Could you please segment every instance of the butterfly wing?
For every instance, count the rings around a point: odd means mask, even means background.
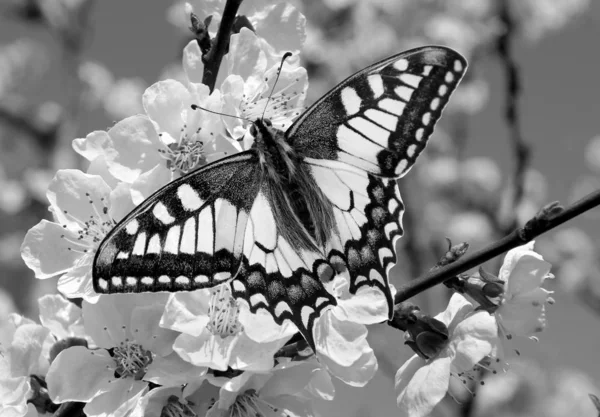
[[[324,269],[330,268],[322,254],[312,250],[294,247],[282,233],[282,222],[288,222],[287,226],[302,230],[302,225],[294,215],[281,219],[274,205],[279,199],[273,197],[273,193],[282,192],[275,184],[265,184],[259,193],[249,214],[243,252],[243,261],[238,274],[231,283],[233,297],[246,301],[251,311],[256,313],[260,308],[268,311],[277,324],[281,324],[286,320],[292,321],[314,350],[312,327],[315,321],[327,307],[337,304],[334,296],[328,293],[319,278]]]
[[[305,158],[343,162],[375,175],[386,178],[398,178],[405,174],[412,166],[424,147],[451,94],[460,80],[467,66],[466,60],[453,50],[444,47],[430,46],[415,49],[398,54],[370,66],[349,77],[320,99],[295,121],[286,133],[289,141],[297,152]]]
[[[93,265],[93,283],[95,291],[101,293],[157,291],[177,291],[211,287],[230,280],[239,270],[248,215],[260,188],[260,172],[257,154],[253,151],[247,151],[219,161],[178,179],[159,190],[136,208],[112,230],[98,248]]]

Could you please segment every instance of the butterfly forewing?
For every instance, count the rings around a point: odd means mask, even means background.
[[[99,293],[190,290],[213,286],[231,279],[239,269],[248,214],[259,191],[260,180],[257,156],[254,152],[245,152],[218,162],[206,168],[172,182],[147,199],[114,228],[100,246],[96,254],[93,269],[94,289]]]
[[[306,111],[286,132],[290,142],[299,153],[307,158],[322,159],[343,162],[379,176],[389,178],[399,178],[407,172],[423,149],[451,94],[460,80],[466,68],[465,58],[445,47],[424,47],[401,53],[366,68],[345,80]]]

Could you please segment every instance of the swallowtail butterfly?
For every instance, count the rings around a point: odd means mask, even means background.
[[[398,54],[363,69],[339,84],[303,113],[285,132],[277,129],[266,119],[257,119],[250,129],[256,139],[251,149],[214,162],[173,181],[152,195],[116,225],[100,245],[93,264],[93,283],[95,291],[102,293],[161,291],[188,291],[229,283],[233,296],[246,301],[252,312],[265,308],[278,324],[290,319],[314,349],[312,329],[315,321],[325,309],[336,304],[336,300],[322,285],[343,269],[349,272],[351,294],[363,286],[379,288],[387,299],[391,318],[393,304],[387,274],[395,262],[395,242],[402,234],[401,218],[404,208],[395,180],[407,173],[423,150],[443,109],[466,69],[466,60],[452,49],[430,45]]]

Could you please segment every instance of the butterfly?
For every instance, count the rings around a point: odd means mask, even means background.
[[[97,293],[113,293],[159,291],[190,291],[228,283],[234,298],[247,302],[252,313],[264,308],[278,324],[291,320],[314,350],[313,325],[325,310],[337,304],[336,298],[325,289],[323,284],[345,270],[350,278],[349,292],[355,293],[363,286],[379,289],[388,301],[390,319],[393,312],[393,301],[388,280],[389,269],[395,264],[395,242],[403,233],[401,219],[404,208],[396,181],[409,171],[424,148],[442,111],[465,71],[467,63],[461,55],[446,47],[428,46],[407,51],[377,62],[347,78],[300,115],[285,132],[274,127],[268,119],[258,118],[249,129],[255,139],[252,148],[209,164],[166,185],[143,202],[114,227],[99,246],[93,264],[93,286]]]

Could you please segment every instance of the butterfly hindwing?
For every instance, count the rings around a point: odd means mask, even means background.
[[[350,292],[355,293],[363,286],[375,287],[382,291],[388,302],[390,318],[393,311],[393,302],[388,280],[388,272],[395,262],[395,243],[403,234],[401,223],[404,208],[395,179],[383,179],[346,164],[332,161],[314,160],[310,165],[312,174],[318,186],[330,191],[326,194],[332,203],[336,222],[336,228],[326,249],[327,259],[331,264],[344,266],[348,270],[350,278]]]
[[[336,304],[336,300],[324,287],[320,279],[324,268],[330,268],[323,259],[323,255],[311,250],[294,248],[281,233],[282,222],[293,223],[293,227],[301,228],[301,225],[296,218],[278,219],[271,202],[266,197],[270,193],[260,191],[250,212],[246,232],[243,254],[243,260],[240,270],[231,284],[232,293],[235,297],[246,301],[251,311],[255,312],[262,308],[268,311],[277,323],[281,324],[286,320],[292,321],[310,344],[314,347],[312,328],[315,319],[319,317],[325,308]]]
[[[241,263],[243,241],[248,215],[260,186],[260,179],[256,153],[249,151],[232,156],[180,178],[164,187],[141,204],[116,226],[102,243],[96,254],[93,270],[94,290],[100,293],[190,290],[214,286],[232,279]]]
[[[381,177],[399,178],[409,170],[424,147],[451,94],[460,80],[466,68],[466,60],[454,51],[443,47],[423,47],[404,52],[372,65],[351,76],[325,95],[296,120],[286,133],[292,146],[304,157],[344,162]]]

